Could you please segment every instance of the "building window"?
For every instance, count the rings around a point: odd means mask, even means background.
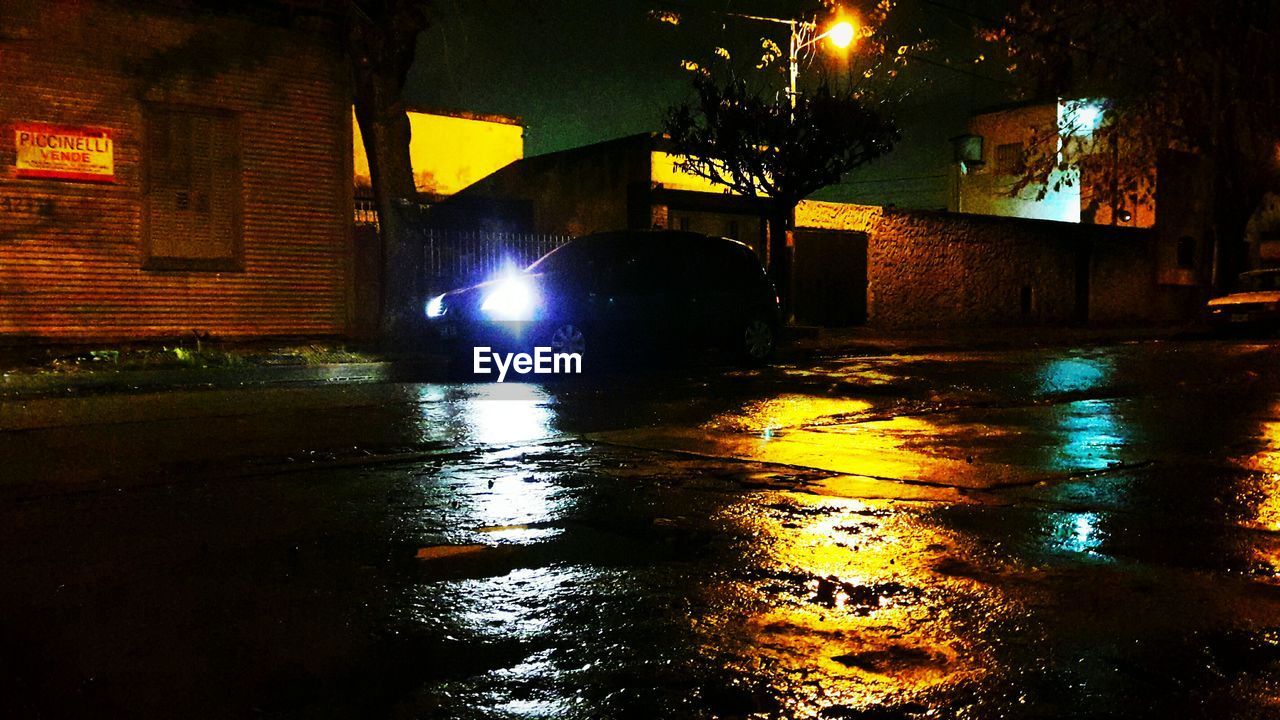
[[[678,218],[678,229],[682,231],[688,231],[690,228],[690,218],[687,216],[682,216]]]
[[[1014,175],[1021,174],[1024,170],[1025,151],[1022,143],[999,144],[995,149],[995,172],[1000,175]]]
[[[144,233],[144,268],[158,270],[210,270],[221,271],[242,269],[242,193],[239,122],[234,114],[217,110],[172,106],[150,106],[146,112],[146,177]]]
[[[1176,246],[1176,264],[1179,269],[1194,269],[1196,264],[1196,255],[1197,243],[1195,237],[1184,236],[1178,239]]]
[[[736,220],[729,220],[727,224],[727,232],[726,237],[737,240],[739,237],[739,222]]]

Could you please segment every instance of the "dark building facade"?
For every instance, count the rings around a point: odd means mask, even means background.
[[[580,235],[605,230],[658,228],[688,230],[740,240],[758,249],[763,247],[762,204],[756,199],[733,195],[678,170],[676,157],[668,152],[668,143],[657,133],[645,133],[563,151],[525,158],[512,163],[458,193],[433,210],[432,222],[447,226],[482,227],[495,230]]]
[[[1165,287],[1157,281],[1158,237],[1152,230],[1087,226],[1082,224],[838,203],[804,201],[797,207],[794,239],[793,311],[799,323],[837,326],[867,323],[881,328],[1082,323],[1171,322],[1192,314],[1198,299],[1189,289]],[[576,235],[605,230],[659,228],[688,230],[740,239],[759,250],[765,247],[761,200],[727,194],[722,189],[682,173],[661,136],[645,134],[513,162],[432,209],[434,221],[447,227]]]
[[[215,3],[94,0],[7,0],[0,4],[0,189],[0,340],[74,341],[173,337],[198,332],[224,337],[345,334],[350,326],[352,180],[350,95],[338,29],[314,2]]]

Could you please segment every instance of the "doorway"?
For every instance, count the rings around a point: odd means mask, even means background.
[[[800,324],[833,327],[860,325],[867,321],[867,290],[868,246],[866,234],[857,232],[804,229],[797,229],[794,233],[795,243],[794,266],[793,305],[796,322]]]

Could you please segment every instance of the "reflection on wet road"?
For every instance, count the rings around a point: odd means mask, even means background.
[[[0,701],[6,716],[65,715],[474,718],[743,717],[816,718],[1277,717],[1280,711],[1280,348],[1262,344],[1204,342],[1084,349],[840,358],[762,371],[608,378],[568,385],[411,385],[188,398],[193,407],[217,406],[218,424],[172,400],[137,398],[136,414],[159,413],[151,422],[116,404],[33,409],[26,427],[0,434],[23,478],[9,482],[0,515],[6,585],[0,592],[0,672],[18,683]],[[39,490],[40,457],[51,448],[108,451],[92,476],[49,469],[60,485]],[[181,458],[177,435],[199,425],[210,435],[198,458]]]

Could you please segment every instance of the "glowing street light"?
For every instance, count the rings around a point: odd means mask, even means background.
[[[844,49],[850,46],[853,42],[856,35],[856,31],[852,23],[848,21],[841,21],[832,26],[824,35],[829,38],[833,45],[840,49]]]
[[[789,76],[788,97],[793,111],[796,103],[799,57],[799,53],[806,48],[827,38],[838,49],[845,49],[854,43],[857,37],[857,29],[850,20],[841,20],[833,24],[825,31],[807,40],[802,40],[802,35],[806,32],[814,32],[817,28],[816,23],[809,21],[742,14],[730,12],[725,14],[741,18],[788,25],[790,30],[789,55]]]

